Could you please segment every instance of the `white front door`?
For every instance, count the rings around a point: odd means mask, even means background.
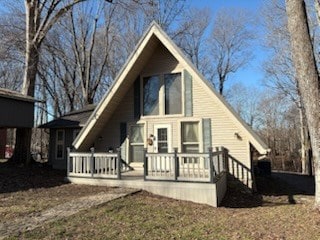
[[[169,153],[173,152],[172,147],[171,127],[171,125],[169,124],[158,124],[154,126],[154,152],[157,153]]]

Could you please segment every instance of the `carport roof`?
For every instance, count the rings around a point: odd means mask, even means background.
[[[32,97],[28,96],[22,94],[18,92],[3,88],[0,88],[0,97],[9,98],[21,101],[33,102],[37,101]]]

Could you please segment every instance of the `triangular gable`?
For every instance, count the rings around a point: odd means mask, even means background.
[[[131,85],[135,77],[134,73],[138,73],[141,69],[137,69],[137,66],[144,66],[141,63],[146,56],[147,55],[151,56],[152,52],[159,41],[164,45],[167,49],[179,62],[183,64],[189,73],[199,78],[202,86],[222,108],[234,122],[239,129],[246,135],[248,139],[260,154],[266,154],[269,150],[267,146],[260,138],[238,115],[233,109],[224,99],[202,75],[194,66],[189,59],[186,58],[182,52],[169,37],[160,27],[157,23],[153,22],[141,39],[137,45],[134,51],[130,56],[109,90],[104,96],[91,116],[83,129],[75,140],[73,145],[77,149],[88,149],[94,140],[106,119],[107,114],[103,113],[112,113],[116,106],[113,99],[121,96]],[[133,76],[130,79],[130,72]]]

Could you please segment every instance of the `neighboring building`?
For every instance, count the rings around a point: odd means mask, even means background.
[[[93,111],[95,106],[93,105],[89,105],[80,110],[73,111],[38,127],[43,128],[50,129],[49,136],[49,143],[48,164],[52,166],[55,169],[66,169],[67,161],[67,147],[72,147],[72,143],[86,122]]]
[[[226,189],[226,176],[225,171],[229,168],[229,172],[248,186],[252,186],[252,169],[251,148],[255,149],[260,155],[267,155],[268,147],[236,113],[224,99],[217,93],[213,87],[198,71],[175,44],[157,24],[154,22],[142,38],[106,94],[102,99],[77,137],[74,142],[75,152],[70,154],[68,174],[70,181],[81,183],[117,185],[142,188],[161,195],[198,202],[206,203],[217,206],[222,199]],[[103,155],[107,148],[117,149],[121,145],[121,159],[134,168],[144,168],[144,180],[170,180],[164,184],[160,181],[154,186],[149,182],[143,181],[134,185],[132,181],[115,182],[101,178],[116,177],[120,179],[121,175],[120,169],[121,163],[116,155]],[[212,153],[211,148],[215,149],[222,146],[230,152],[226,155],[223,150]],[[92,156],[88,153],[93,146],[97,154]],[[212,185],[198,183],[208,180]]]
[[[23,95],[19,92],[13,91],[6,89],[0,88],[0,107],[1,111],[0,124],[0,159],[5,157],[7,130],[9,128],[32,128],[34,124],[34,104],[35,100],[31,97]]]

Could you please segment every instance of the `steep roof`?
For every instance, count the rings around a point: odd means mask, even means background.
[[[21,101],[30,102],[35,102],[35,99],[32,97],[24,95],[18,92],[3,88],[0,88],[0,97],[9,98]]]
[[[260,138],[238,115],[233,109],[224,99],[221,95],[217,93],[210,82],[208,82],[176,45],[157,23],[153,22],[138,43],[135,49],[126,62],[110,88],[104,96],[90,117],[88,121],[75,140],[73,144],[76,149],[84,149],[89,148],[97,134],[103,129],[103,123],[108,120],[124,95],[125,93],[139,74],[142,69],[155,49],[159,44],[163,44],[167,49],[177,60],[185,65],[190,74],[196,76],[200,79],[203,86],[220,105],[224,108],[231,119],[233,119],[236,124],[247,136],[252,145],[255,147],[260,154],[265,154],[269,151],[268,147]]]
[[[70,112],[61,117],[55,119],[49,122],[39,126],[39,128],[50,128],[48,129],[55,128],[76,128],[83,127],[92,113],[95,108],[95,105],[91,104],[93,105],[88,105],[81,109]]]

